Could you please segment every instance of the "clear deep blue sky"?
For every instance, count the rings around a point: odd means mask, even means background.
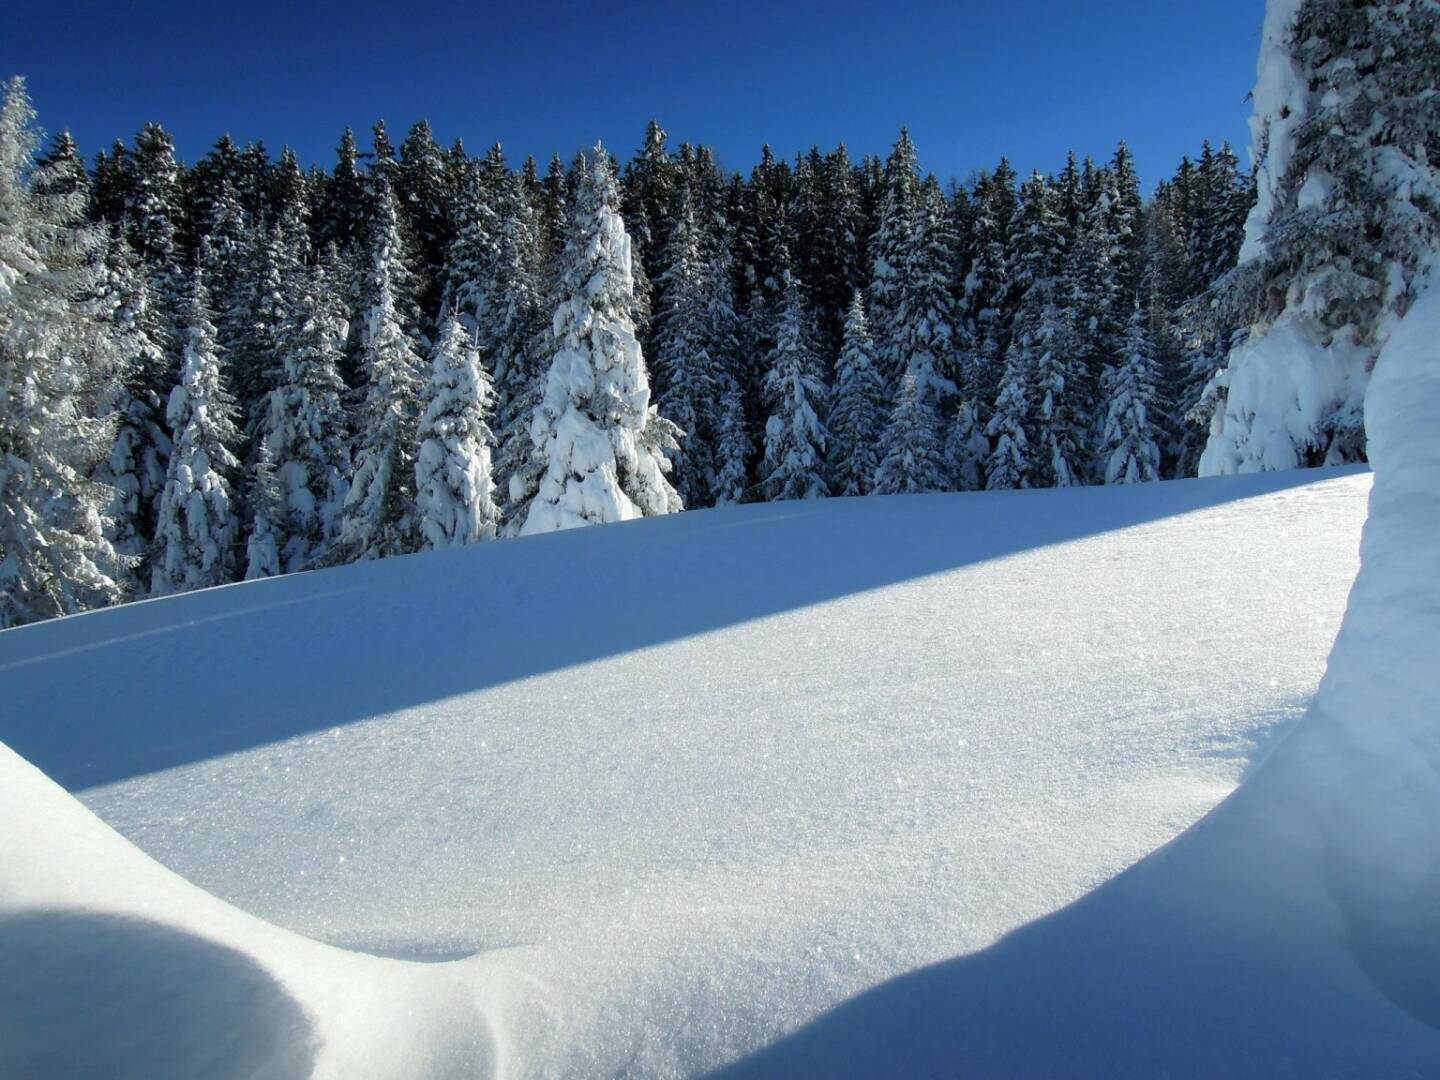
[[[8,0],[0,14],[0,76],[24,74],[46,131],[70,127],[87,156],[154,119],[174,133],[181,158],[193,162],[225,131],[242,142],[261,138],[272,151],[291,144],[305,161],[330,166],[341,129],[351,124],[365,147],[375,118],[385,117],[397,146],[414,120],[428,118],[443,144],[462,136],[473,154],[500,140],[516,165],[529,153],[544,161],[602,139],[624,160],[639,145],[647,118],[658,117],[672,139],[712,144],[727,167],[748,171],[766,141],[782,156],[844,140],[854,157],[887,151],[901,123],[911,127],[925,169],[959,179],[1007,154],[1021,171],[1057,169],[1067,148],[1105,158],[1123,136],[1135,153],[1147,191],[1205,138],[1247,146],[1246,120],[1264,0],[955,0],[951,2],[688,3],[683,0],[511,3],[356,2],[351,4]]]

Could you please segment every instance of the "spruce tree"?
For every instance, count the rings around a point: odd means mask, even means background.
[[[233,450],[239,439],[232,400],[223,387],[214,326],[201,270],[194,270],[179,327],[182,344],[180,383],[172,390],[166,412],[174,443],[158,513],[151,591],[159,595],[223,584],[235,580],[241,523],[232,486],[239,465]]]
[[[707,337],[707,277],[701,249],[702,237],[689,184],[683,181],[677,190],[675,219],[671,225],[658,284],[663,298],[663,308],[657,315],[655,376],[659,411],[682,431],[673,460],[672,482],[686,507],[707,506],[711,500],[710,484],[714,469],[714,446],[715,414],[721,374],[711,354]]]
[[[424,408],[418,432],[420,442],[415,467],[419,527],[425,549],[459,546],[495,537],[501,516],[495,500],[491,460],[494,439],[487,420],[493,404],[493,389],[475,348],[458,319],[452,316],[443,322],[423,397]]]
[[[33,112],[22,79],[8,82],[0,108],[0,628],[116,602],[122,595],[117,577],[124,567],[108,536],[111,492],[87,477],[110,444],[110,424],[85,420],[97,382],[106,372],[106,343],[95,311],[81,300],[98,292],[93,236],[70,218],[74,200],[38,198],[31,187],[36,137]]]
[[[1440,9],[1420,0],[1360,4],[1339,0],[1306,0],[1269,25],[1256,122],[1260,162],[1258,198],[1250,218],[1234,284],[1252,320],[1248,338],[1230,353],[1226,370],[1215,379],[1215,390],[1226,395],[1199,466],[1202,474],[1353,461],[1365,457],[1363,403],[1369,372],[1394,323],[1403,315],[1432,271],[1440,234],[1440,167],[1437,163],[1435,86],[1440,83]],[[1277,365],[1274,342],[1289,356],[1306,351],[1313,363]],[[1303,403],[1278,431],[1274,420],[1281,401]]]
[[[532,490],[515,522],[519,532],[529,534],[678,511],[683,505],[666,477],[665,450],[675,448],[674,426],[661,419],[650,402],[649,378],[631,318],[633,291],[631,243],[617,209],[620,199],[612,165],[602,146],[596,146],[579,172],[571,227],[560,284],[564,296],[552,317],[553,353],[543,395],[529,425],[537,460],[543,467],[534,474],[511,477],[511,487]]]
[[[1108,379],[1105,423],[1100,455],[1104,469],[1104,480],[1106,484],[1146,482],[1159,479],[1160,443],[1163,436],[1157,390],[1157,372],[1144,309],[1137,303],[1127,327],[1122,361]]]
[[[163,334],[142,266],[117,229],[107,249],[109,310],[107,322],[119,365],[113,382],[99,398],[97,416],[115,424],[113,441],[106,456],[95,466],[95,479],[112,490],[109,535],[117,550],[130,561],[123,574],[130,592],[143,595],[151,580],[149,557],[172,444],[165,418],[165,401],[175,380],[161,344]]]
[[[877,369],[875,349],[869,333],[862,295],[857,289],[853,295],[844,326],[841,350],[836,366],[836,380],[829,422],[828,485],[833,494],[843,496],[865,495],[870,492],[880,460],[879,440],[884,420],[885,387]]]
[[[938,436],[940,424],[933,396],[924,391],[914,370],[907,370],[901,381],[896,402],[880,440],[881,459],[875,473],[873,487],[874,494],[891,494],[941,491],[947,488],[948,471],[945,463],[942,444]]]
[[[332,276],[333,259],[315,267],[298,284],[281,335],[281,363],[276,385],[269,393],[260,435],[260,447],[273,479],[259,478],[260,461],[255,466],[257,488],[267,491],[271,482],[279,493],[278,516],[273,522],[282,573],[306,569],[323,561],[338,535],[341,508],[345,499],[350,465],[344,398],[346,389],[338,372],[347,324]]]
[[[885,166],[878,224],[869,244],[871,271],[867,299],[867,308],[882,376],[893,386],[901,376],[905,365],[904,347],[901,342],[902,316],[908,285],[908,277],[916,246],[915,232],[920,195],[916,150],[907,130],[903,129]]]
[[[414,484],[422,363],[411,337],[406,333],[396,299],[397,285],[405,278],[398,224],[388,188],[382,180],[378,216],[364,273],[363,290],[369,301],[359,327],[359,366],[364,378],[364,398],[356,420],[355,468],[342,511],[340,533],[331,557],[332,561],[350,561],[410,553],[417,545]]]
[[[1027,386],[1030,374],[1025,363],[1022,349],[1012,344],[1007,356],[999,392],[986,430],[992,447],[985,469],[985,484],[987,491],[1029,487],[1032,469],[1031,441],[1026,429],[1029,410]]]
[[[764,456],[758,488],[767,500],[803,499],[829,496],[830,490],[824,478],[824,462],[829,436],[824,422],[829,402],[829,390],[813,342],[801,284],[791,276],[785,284],[783,309],[776,333],[776,340],[769,354],[769,369],[763,386],[769,413],[764,432]]]
[[[983,486],[983,470],[992,450],[983,426],[980,422],[978,406],[972,399],[959,402],[947,435],[944,454],[952,488],[963,491],[978,490]]]

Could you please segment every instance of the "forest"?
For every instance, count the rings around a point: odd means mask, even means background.
[[[1217,399],[1213,377],[1250,320],[1254,288],[1234,269],[1256,186],[1229,146],[1203,146],[1146,196],[1125,143],[1102,163],[1069,155],[1057,172],[1019,177],[1006,159],[960,183],[925,173],[903,129],[887,159],[852,160],[843,145],[781,161],[766,146],[748,176],[727,170],[704,144],[672,146],[656,121],[623,165],[603,148],[513,167],[499,145],[476,157],[460,142],[444,149],[421,120],[396,148],[382,121],[364,151],[347,128],[330,172],[224,137],[191,166],[177,160],[171,135],[155,123],[88,160],[63,130],[44,150],[22,80],[10,82],[0,123],[0,297],[11,332],[4,356],[0,427],[10,455],[0,488],[4,626],[142,597],[503,536],[741,501],[1134,482],[1194,475]],[[1315,461],[1360,459],[1364,442],[1340,424],[1315,451]]]

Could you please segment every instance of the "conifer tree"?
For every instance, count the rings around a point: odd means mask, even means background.
[[[116,602],[122,596],[117,576],[124,567],[108,536],[110,490],[87,479],[110,443],[110,424],[86,420],[87,400],[105,373],[105,343],[92,309],[78,301],[99,291],[92,257],[93,237],[69,218],[77,200],[38,197],[30,186],[36,142],[34,115],[22,79],[8,82],[0,108],[0,628]]]
[[[127,173],[125,182],[127,237],[132,247],[148,267],[152,285],[167,301],[178,304],[181,290],[180,255],[177,245],[177,233],[181,215],[180,198],[180,168],[175,159],[173,139],[159,124],[149,123],[134,138],[135,149],[125,158]]]
[[[1364,4],[1332,0],[1307,0],[1267,26],[1266,66],[1258,89],[1264,93],[1255,125],[1260,162],[1258,193],[1233,286],[1252,320],[1249,335],[1233,350],[1213,389],[1226,397],[1200,464],[1201,474],[1360,460],[1365,456],[1363,403],[1369,372],[1392,327],[1432,273],[1440,237],[1440,170],[1437,160],[1435,87],[1440,83],[1440,9],[1419,0]],[[1286,357],[1308,351],[1312,364],[1278,364],[1272,349],[1277,340]],[[1276,432],[1273,417],[1296,401],[1306,404]]]
[[[983,485],[983,469],[990,456],[991,446],[979,419],[979,411],[974,401],[964,400],[958,405],[947,435],[944,453],[952,487],[960,491],[979,490]]]
[[[114,381],[98,400],[97,416],[114,423],[114,441],[94,471],[96,480],[112,489],[109,535],[117,550],[130,561],[123,572],[129,592],[142,595],[150,583],[149,557],[172,444],[165,418],[165,402],[174,381],[161,343],[163,336],[142,267],[117,229],[106,251],[110,308],[107,321],[118,363]]]
[[[769,414],[765,428],[764,451],[759,488],[767,500],[781,500],[826,497],[831,493],[824,477],[824,459],[829,437],[824,421],[830,398],[819,358],[814,349],[802,287],[794,277],[788,277],[785,285],[784,304],[769,358],[770,364],[764,387]]]
[[[1026,426],[1029,409],[1027,390],[1029,376],[1021,349],[1012,345],[1005,364],[999,392],[986,431],[993,446],[985,468],[987,491],[1029,487],[1032,468],[1032,449]]]
[[[452,316],[443,322],[423,397],[424,409],[418,431],[420,443],[415,467],[419,526],[425,550],[459,546],[495,537],[501,517],[494,496],[491,458],[494,441],[487,419],[493,403],[493,389],[476,350],[458,319]]]
[[[916,150],[907,130],[903,128],[885,167],[878,223],[869,245],[871,272],[867,298],[867,308],[882,376],[893,386],[902,374],[906,359],[901,341],[902,316],[908,285],[908,276],[916,246],[915,232],[920,194]]]
[[[1138,303],[1127,326],[1122,361],[1107,381],[1106,413],[1100,455],[1104,469],[1104,480],[1107,484],[1146,482],[1159,479],[1161,428],[1157,396],[1157,374],[1145,313]]]
[[[933,396],[924,391],[914,370],[907,370],[901,381],[896,402],[882,435],[880,445],[881,459],[875,473],[873,488],[875,494],[919,493],[945,490],[948,484],[942,444],[938,436],[940,424]]]
[[[708,280],[701,250],[702,237],[689,184],[683,180],[676,192],[675,219],[670,227],[659,284],[664,305],[655,320],[657,404],[661,413],[682,431],[673,460],[672,482],[685,505],[692,508],[709,504],[713,465],[715,410],[722,375],[710,351],[707,332],[710,313],[706,293]]]
[[[379,558],[414,551],[417,543],[414,479],[422,363],[402,323],[396,299],[397,286],[404,276],[398,225],[392,198],[382,180],[378,216],[365,271],[364,290],[369,299],[359,331],[359,365],[364,377],[364,398],[356,422],[355,468],[342,511],[340,532],[331,561]]]
[[[248,581],[277,576],[284,572],[281,551],[284,540],[285,497],[268,448],[263,442],[259,448],[246,499],[250,522],[246,543],[246,567],[243,579]]]
[[[281,335],[282,360],[275,387],[269,393],[259,441],[272,479],[259,478],[260,462],[256,463],[257,487],[267,493],[272,483],[278,493],[278,515],[272,523],[282,572],[295,572],[321,563],[338,536],[341,507],[346,496],[350,462],[343,398],[346,390],[338,371],[347,325],[332,278],[333,256],[299,281]]]
[[[166,412],[174,443],[158,513],[151,591],[159,595],[223,584],[235,579],[241,525],[231,483],[239,466],[232,449],[239,439],[231,398],[223,387],[214,326],[201,270],[194,270],[179,327],[182,344],[180,383],[172,390]]]
[[[870,338],[862,295],[856,289],[847,314],[840,353],[837,363],[833,403],[829,420],[828,485],[833,494],[843,496],[865,495],[870,492],[880,460],[879,442],[884,420],[885,389],[877,368],[874,345]]]
[[[539,471],[511,477],[512,496],[525,503],[514,524],[522,535],[678,511],[683,505],[665,475],[669,467],[663,453],[675,447],[675,427],[660,418],[650,402],[649,378],[631,320],[633,288],[631,243],[618,212],[619,195],[612,165],[602,146],[597,146],[579,172],[572,222],[560,284],[564,295],[552,319],[553,353],[543,395],[533,415],[530,428]]]
[[[896,355],[902,371],[914,377],[917,393],[930,399],[928,403],[938,422],[938,403],[957,394],[962,365],[962,344],[947,275],[950,254],[944,197],[934,179],[926,182],[918,193],[912,227],[895,333]]]

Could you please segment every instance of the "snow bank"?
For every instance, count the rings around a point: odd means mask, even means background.
[[[1289,313],[1263,332],[1255,334],[1231,353],[1225,370],[1216,376],[1214,385],[1226,389],[1225,405],[1212,418],[1211,436],[1198,464],[1202,477],[1291,468],[1312,464],[1300,457],[1302,451],[1319,452],[1327,421],[1336,417],[1359,417],[1365,396],[1368,349],[1354,345],[1340,335],[1327,335],[1328,342],[1319,341],[1321,332],[1311,320]]]
[[[1358,575],[1323,683],[1304,720],[1237,792],[1194,828],[1077,903],[1010,935],[990,949],[912,973],[859,996],[800,1032],[727,1069],[727,1076],[922,1074],[1088,1076],[1420,1077],[1440,1074],[1440,697],[1436,644],[1440,636],[1440,424],[1440,292],[1431,290],[1398,326],[1380,357],[1367,406],[1375,478]]]
[[[142,603],[0,633],[0,738],[78,789],[89,808],[198,889],[138,853],[26,765],[0,758],[0,911],[56,944],[8,961],[27,1002],[104,972],[102,997],[128,1001],[127,949],[187,957],[173,982],[214,1011],[177,1012],[144,996],[94,1041],[122,1047],[130,1030],[179,1041],[232,1013],[238,1031],[274,1030],[277,1050],[327,1076],[478,1074],[667,1076],[701,1073],[753,1055],[860,992],[980,949],[1077,899],[1181,832],[1233,789],[1256,746],[1293,721],[1316,686],[1352,578],[1369,475],[1355,470],[1051,491],[849,499],[727,508],[357,565]],[[1035,977],[1049,980],[990,1024],[1024,1074],[1051,1071],[1027,1028],[1054,998],[1088,997],[1125,1017],[1133,984],[1103,956],[1057,969],[1085,934],[959,994],[970,1010]],[[979,1051],[867,1020],[851,1034],[875,1033],[863,1054],[835,1035],[790,1074],[838,1054],[835,1070],[884,1074],[951,1071]],[[984,1044],[954,1019],[957,996],[944,987],[892,1012]],[[1209,980],[1170,990],[1172,1003],[1212,1022],[1231,992]],[[1156,958],[1151,923],[1132,913],[1107,935]],[[1110,971],[1111,988],[1071,994],[1076,970]],[[52,1048],[75,1042],[55,1019],[26,1022]],[[164,1050],[209,1073],[198,1047]]]
[[[488,982],[478,970],[384,960],[331,948],[269,925],[208,895],[136,850],[37,770],[0,744],[0,1076],[44,1080],[51,1077],[102,1076],[119,1080],[279,1077],[467,1078],[488,1075],[499,1054],[482,1013]]]

